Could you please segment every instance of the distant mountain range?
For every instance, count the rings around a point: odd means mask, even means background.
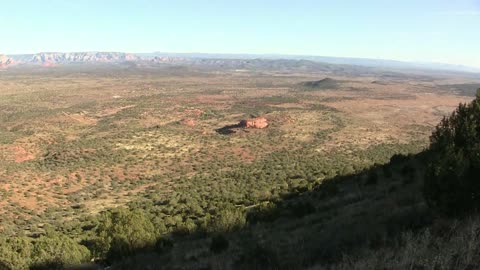
[[[48,66],[60,64],[77,63],[110,63],[130,61],[137,61],[142,60],[137,56],[133,54],[118,52],[74,52],[70,53],[58,52],[41,52],[43,53],[33,54],[9,55],[10,59],[13,59],[15,63],[20,64],[38,64]]]
[[[291,65],[287,60],[291,60],[297,65],[309,67],[328,64],[369,67],[376,68],[387,68],[411,70],[435,70],[480,73],[480,68],[438,63],[420,63],[378,59],[351,58],[316,56],[257,54],[217,54],[195,53],[166,53],[162,52],[146,53],[102,52],[73,52],[69,53],[61,52],[44,52],[35,54],[0,55],[0,68],[6,68],[15,65],[24,65],[33,64],[45,66],[49,66],[73,63],[110,63],[133,62],[155,64],[171,64],[216,67],[233,68],[237,69],[248,68],[257,65],[265,66],[267,62],[269,66],[282,69],[281,65]],[[336,69],[327,65],[327,69]]]
[[[116,52],[85,52],[63,53],[55,53],[41,53],[37,54],[32,57],[31,62],[36,63],[64,63],[87,62],[113,62],[134,61],[141,60],[138,56],[131,54]]]
[[[447,64],[443,63],[411,62],[382,59],[358,58],[346,57],[312,56],[306,55],[293,55],[271,54],[220,54],[198,53],[178,53],[156,52],[151,54],[136,54],[140,56],[157,56],[170,57],[193,58],[198,58],[209,59],[213,58],[226,59],[274,59],[297,60],[307,60],[332,64],[353,65],[380,68],[411,69],[443,70],[448,71],[471,72],[480,73],[480,68],[461,65]]]

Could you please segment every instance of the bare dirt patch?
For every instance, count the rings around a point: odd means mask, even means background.
[[[116,114],[121,111],[126,109],[135,107],[137,105],[126,105],[128,106],[124,106],[118,107],[105,109],[96,114],[97,115],[95,116],[100,118],[110,116]]]
[[[97,119],[88,116],[88,112],[82,112],[77,114],[73,114],[65,113],[64,111],[63,115],[81,124],[88,125],[93,125],[97,124]]]

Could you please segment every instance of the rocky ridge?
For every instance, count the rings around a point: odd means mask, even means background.
[[[132,54],[117,52],[76,52],[72,53],[50,52],[42,52],[34,55],[30,62],[43,64],[50,63],[56,64],[59,63],[67,63],[106,62],[115,62],[136,61],[141,59],[137,56]]]

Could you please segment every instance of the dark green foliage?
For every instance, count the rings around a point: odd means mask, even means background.
[[[277,218],[280,214],[280,208],[276,205],[272,203],[268,203],[270,204],[263,204],[248,211],[247,216],[247,222],[250,224],[254,224],[258,222],[272,222],[277,219]]]
[[[0,270],[8,270],[12,269],[7,265],[7,263],[0,261]]]
[[[213,232],[227,232],[243,228],[246,223],[246,216],[243,210],[235,208],[223,209],[218,213],[216,217],[213,221],[209,230]]]
[[[312,213],[315,212],[315,207],[313,206],[311,202],[307,201],[303,202],[299,202],[293,205],[292,208],[292,212],[295,217],[302,217]]]
[[[85,246],[81,245],[69,237],[61,234],[53,234],[55,235],[42,236],[34,241],[33,244],[32,254],[33,265],[37,265],[38,267],[46,265],[54,266],[67,265],[77,265],[87,261],[90,259],[90,252]]]
[[[229,245],[229,241],[228,240],[225,236],[220,234],[213,237],[212,236],[210,247],[210,251],[211,251],[216,254],[222,253],[223,252],[228,249]]]
[[[383,173],[385,178],[391,178],[393,176],[392,171],[390,167],[391,166],[384,166],[382,167]]]
[[[119,208],[103,214],[100,220],[100,223],[97,229],[98,240],[96,254],[100,256],[105,256],[110,259],[120,258],[134,253],[138,251],[142,251],[151,248],[156,243],[156,236],[155,229],[151,221],[146,217],[142,211],[138,210],[131,211],[126,209]]]
[[[414,174],[415,172],[415,170],[411,165],[407,164],[405,165],[404,165],[401,171],[402,176],[410,176]]]
[[[246,249],[245,252],[237,263],[236,265],[236,269],[280,269],[280,259],[274,250],[268,247],[258,244],[254,245],[256,246],[251,246]]]
[[[24,237],[18,237],[0,238],[0,269],[62,269],[67,266],[77,265],[90,260],[90,253],[88,249],[71,238],[58,233],[53,233],[46,236],[41,236],[34,240]]]
[[[390,164],[393,165],[406,161],[408,158],[408,157],[402,154],[397,154],[393,155],[390,159]]]
[[[171,239],[165,238],[160,238],[162,239],[158,239],[155,244],[155,252],[159,253],[160,254],[165,252],[168,251],[173,248],[174,244],[174,243]]]
[[[413,183],[415,181],[416,171],[415,167],[408,163],[402,167],[401,172],[402,179],[402,183],[406,185]]]
[[[21,237],[11,237],[5,238],[1,237],[0,240],[0,270],[7,269],[18,269],[27,268],[30,263],[30,259],[32,250],[32,245],[28,238]]]
[[[365,184],[368,185],[376,185],[378,181],[378,175],[376,171],[377,170],[371,170],[369,173]]]
[[[40,263],[35,264],[30,267],[30,270],[64,270],[65,268],[65,266],[63,262],[59,259],[55,259],[57,258],[54,259],[49,261],[47,261]]]
[[[462,103],[451,116],[443,119],[431,136],[431,143],[430,150],[432,154],[432,160],[428,167],[425,177],[424,192],[426,198],[429,205],[443,213],[449,215],[461,215],[480,208],[480,99],[477,99],[467,105]]]

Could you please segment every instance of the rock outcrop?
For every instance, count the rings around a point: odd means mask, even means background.
[[[262,129],[267,128],[269,124],[267,119],[263,117],[258,117],[252,119],[242,120],[237,124],[231,125],[227,125],[221,128],[215,130],[218,134],[228,135],[236,133],[238,130],[245,129]]]
[[[268,125],[268,121],[266,118],[262,117],[257,117],[259,118],[256,118],[245,120],[240,121],[239,126],[245,128],[249,128],[262,129],[267,127]]]
[[[11,58],[5,55],[0,54],[0,69],[3,69],[8,67],[16,63],[15,62],[12,58]]]

